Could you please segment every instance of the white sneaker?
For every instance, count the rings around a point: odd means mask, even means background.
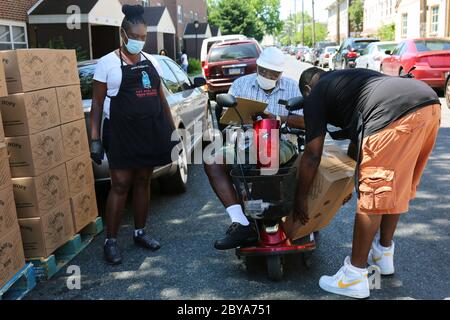
[[[345,257],[344,266],[333,276],[322,276],[319,281],[319,286],[324,290],[329,292],[354,298],[362,299],[367,298],[370,296],[368,273],[367,269],[362,269],[352,266],[350,262],[350,257]]]
[[[395,270],[394,265],[394,253],[395,245],[393,241],[391,247],[387,248],[381,246],[378,238],[375,238],[372,244],[372,248],[369,253],[368,260],[368,265],[374,265],[379,267],[381,271],[381,275],[390,275],[394,274]]]

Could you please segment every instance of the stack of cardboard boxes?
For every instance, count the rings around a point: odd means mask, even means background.
[[[75,51],[66,50],[32,49],[26,50],[5,51],[1,53],[5,70],[7,87],[9,96],[0,99],[0,105],[12,177],[14,195],[26,258],[47,257],[98,216],[94,187],[94,181],[81,96]]]
[[[0,122],[0,289],[25,265],[24,254],[17,217],[13,194],[13,191],[7,151],[3,127]],[[0,63],[0,97],[7,96],[6,85],[2,63]]]

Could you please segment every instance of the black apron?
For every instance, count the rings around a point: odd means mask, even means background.
[[[171,155],[172,149],[179,142],[170,140],[173,130],[171,123],[163,109],[163,105],[159,93],[161,82],[158,72],[151,62],[142,54],[145,59],[134,65],[125,65],[120,51],[122,75],[122,82],[117,96],[110,97],[109,139],[107,153],[110,169],[120,169],[124,170],[135,169],[142,169],[165,165],[172,162]]]

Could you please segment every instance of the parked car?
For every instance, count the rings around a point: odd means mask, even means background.
[[[337,52],[334,59],[334,69],[340,69],[355,68],[356,65],[355,60],[361,55],[364,50],[370,43],[379,41],[378,39],[370,38],[349,38],[343,42]]]
[[[310,49],[306,46],[299,46],[298,49],[296,56],[297,60],[303,61],[305,53]]]
[[[444,89],[446,101],[448,108],[450,108],[450,71],[446,73],[446,84]]]
[[[235,41],[244,40],[248,38],[244,35],[224,35],[226,36],[221,36],[208,38],[202,41],[201,54],[200,58],[201,62],[203,68],[207,58],[209,51],[214,44],[230,41]],[[203,76],[205,76],[204,73]]]
[[[389,56],[382,61],[381,69],[383,73],[395,76],[403,75],[411,71],[415,78],[424,81],[432,87],[440,89],[444,88],[446,81],[445,74],[450,68],[450,39],[428,38],[421,38],[419,39],[411,39],[405,40],[399,43],[392,53],[388,52]]]
[[[302,57],[301,61],[307,63],[311,63],[312,65],[313,57],[313,52],[312,54],[313,49],[309,49],[309,48],[305,50],[302,56]]]
[[[312,62],[314,65],[318,65],[320,63],[319,58],[320,60],[320,55],[323,53],[325,48],[328,47],[334,46],[338,46],[339,45],[335,42],[325,41],[320,41],[315,44],[312,55]]]
[[[374,70],[380,72],[381,68],[381,63],[384,58],[390,56],[386,54],[386,51],[391,52],[394,50],[398,43],[394,42],[375,42],[368,45],[364,50],[361,56],[356,59],[356,68],[364,68]]]
[[[204,67],[203,69],[207,80],[209,96],[211,100],[215,100],[215,96],[220,93],[227,93],[234,80],[245,75],[251,74],[256,72],[256,62],[262,50],[257,41],[253,40],[243,40],[241,41],[227,42],[216,44],[211,48]]]
[[[197,78],[192,82],[184,71],[170,58],[155,55],[163,70],[162,81],[163,88],[167,96],[167,100],[172,111],[176,127],[188,130],[196,140],[189,144],[184,144],[184,148],[177,161],[162,167],[155,168],[152,178],[159,178],[162,190],[168,193],[172,193],[183,192],[186,188],[188,177],[188,157],[197,145],[202,142],[202,137],[194,137],[194,124],[200,121],[203,123],[203,132],[207,131],[206,129],[211,126],[212,115],[208,106],[208,98],[206,92],[199,87],[206,85],[205,79],[201,77]],[[90,142],[90,114],[92,99],[92,83],[97,61],[92,60],[83,62],[78,64],[85,117],[89,140]],[[109,182],[110,180],[108,161],[106,155],[100,165],[93,163],[95,179],[98,184],[104,182]]]
[[[322,52],[319,57],[318,65],[323,68],[328,67],[329,67],[330,58],[336,53],[339,48],[338,46],[326,46],[322,51]]]

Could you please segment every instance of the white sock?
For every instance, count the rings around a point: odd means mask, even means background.
[[[390,251],[392,247],[392,243],[391,241],[391,246],[387,247],[382,246],[379,240],[378,241],[378,246],[380,250],[381,248],[381,251]]]
[[[249,224],[249,222],[245,215],[244,214],[241,205],[237,204],[238,205],[233,205],[227,208],[226,209],[226,210],[230,217],[233,223],[236,222],[244,226],[248,226]]]
[[[363,273],[367,272],[367,269],[366,268],[362,268],[356,267],[351,264],[351,262],[349,262],[349,267],[355,271],[360,272],[358,273]]]

